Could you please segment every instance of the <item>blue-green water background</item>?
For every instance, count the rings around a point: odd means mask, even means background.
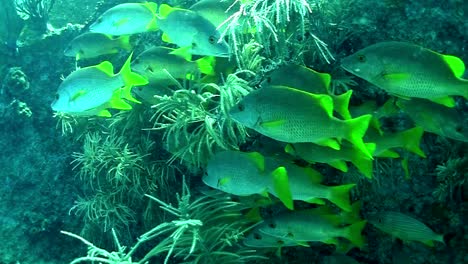
[[[69,212],[78,198],[84,195],[86,188],[71,165],[72,153],[83,151],[83,139],[74,134],[63,135],[50,107],[61,78],[75,69],[75,59],[63,56],[64,47],[81,31],[73,27],[74,24],[87,25],[106,9],[124,1],[96,1],[92,0],[72,1],[57,0],[52,7],[47,22],[54,28],[48,36],[42,37],[40,21],[25,21],[11,15],[11,0],[0,0],[0,85],[0,263],[67,263],[79,256],[85,255],[86,249],[80,242],[60,234],[60,229],[80,234],[83,230],[84,216]],[[463,159],[463,163],[455,168],[458,180],[468,182],[467,144],[427,134],[421,146],[428,155],[427,159],[410,157],[412,181],[404,181],[397,161],[375,164],[378,176],[376,181],[364,183],[353,193],[354,197],[367,203],[363,210],[379,209],[383,208],[412,213],[436,231],[446,235],[446,245],[430,248],[417,244],[404,244],[369,227],[364,231],[370,243],[367,251],[353,251],[350,255],[363,263],[468,263],[467,185],[459,182],[454,183],[437,179],[437,166],[450,164],[452,160]],[[337,36],[320,27],[335,25],[348,34],[340,44],[330,47],[337,60],[363,47],[381,41],[395,40],[413,42],[445,54],[453,54],[468,62],[468,4],[462,0],[437,1],[433,0],[406,1],[402,0],[371,1],[365,0],[343,1],[336,0],[323,2],[323,12],[314,13],[315,34],[326,43],[332,43]],[[282,259],[275,256],[274,251],[262,253],[276,263],[322,263],[322,257],[332,252],[329,248],[321,245],[309,248],[301,247],[284,249]],[[132,245],[138,235],[149,229],[137,221],[119,230],[124,244]],[[96,226],[96,235],[88,238],[100,246],[113,248],[109,232],[102,232]],[[378,98],[380,94],[368,90],[364,81],[358,80],[361,98]],[[433,193],[449,184],[456,188],[441,198]],[[181,178],[178,174],[167,193],[174,193],[180,190]],[[317,70],[326,71],[331,68],[321,61],[307,61],[308,66],[317,65]],[[149,137],[156,142],[154,152],[160,153],[159,145],[160,135],[154,133]],[[198,177],[191,175],[191,189],[202,185]],[[167,3],[188,7],[193,1],[174,1]],[[20,111],[25,107],[18,102],[26,103],[32,115]],[[165,155],[154,154],[154,159]],[[172,263],[182,263],[175,258]]]

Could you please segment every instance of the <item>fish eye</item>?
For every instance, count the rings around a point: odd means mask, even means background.
[[[215,44],[216,40],[217,39],[213,36],[210,36],[209,39],[208,38],[210,44]]]
[[[267,76],[266,79],[267,83],[271,83],[272,79],[271,76]]]
[[[58,100],[59,98],[59,94],[56,94],[55,96],[55,100]]]
[[[287,237],[292,238],[294,237],[294,234],[290,232],[287,234]]]
[[[457,125],[455,128],[456,132],[461,133],[463,129],[462,125]]]
[[[192,42],[191,47],[192,45],[192,49],[196,49],[197,48],[197,44],[194,42]]]
[[[359,62],[365,62],[366,60],[366,56],[361,54],[357,56]]]
[[[244,111],[245,110],[245,106],[241,103],[240,102],[237,106],[238,110],[240,111]]]
[[[286,244],[285,243],[283,240],[277,240],[277,244],[282,245]]]
[[[96,23],[101,23],[103,20],[101,17],[97,19]]]
[[[254,238],[254,239],[258,240],[262,239],[262,236],[260,234],[256,233],[255,232],[253,236]]]
[[[276,228],[276,224],[272,222],[267,225],[271,228]]]

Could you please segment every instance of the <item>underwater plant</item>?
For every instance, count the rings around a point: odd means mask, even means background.
[[[15,0],[16,6],[17,11],[23,19],[30,21],[30,24],[34,26],[34,28],[43,33],[47,32],[48,26],[47,26],[49,19],[49,13],[54,5],[56,0]]]
[[[224,85],[220,86],[214,83],[196,85],[191,89],[178,89],[172,96],[155,96],[160,102],[152,107],[156,111],[152,117],[154,124],[152,130],[164,130],[165,148],[174,156],[168,161],[171,162],[178,158],[196,167],[201,167],[217,149],[237,149],[239,145],[245,141],[247,134],[245,129],[229,118],[228,113],[229,109],[238,102],[241,98],[254,89],[249,86],[248,82],[242,79],[235,74],[230,74],[227,78]]]
[[[258,259],[264,259],[264,257],[255,254],[254,250],[245,249],[236,243],[243,238],[247,221],[239,214],[240,204],[223,195],[204,195],[194,200],[184,179],[182,186],[182,194],[177,193],[177,207],[150,195],[146,195],[162,209],[170,214],[174,220],[167,220],[138,237],[137,242],[127,250],[127,247],[121,245],[116,231],[112,228],[112,236],[118,251],[108,251],[97,246],[80,236],[66,231],[60,231],[66,235],[78,239],[88,246],[87,256],[77,258],[70,263],[77,263],[98,261],[102,263],[121,263],[132,264],[149,263],[150,259],[161,257],[165,254],[163,263],[168,263],[172,257],[192,263],[244,263],[249,260]],[[138,261],[134,259],[134,255],[143,244],[159,238],[159,242]]]
[[[467,156],[462,158],[451,158],[445,163],[441,165],[437,165],[435,172],[438,184],[437,188],[434,190],[433,194],[436,199],[441,202],[445,202],[450,201],[450,202],[463,200],[463,188],[464,184],[468,181],[468,160]]]
[[[252,37],[259,43],[265,47],[266,54],[270,56],[274,54],[280,58],[287,58],[290,52],[294,51],[292,47],[295,40],[291,41],[291,37],[297,33],[302,36],[306,34],[306,29],[305,25],[308,24],[308,15],[312,13],[313,5],[307,0],[270,0],[248,1],[235,0],[227,11],[230,11],[238,6],[238,10],[233,12],[225,21],[218,26],[218,29],[222,29],[220,40],[229,35],[231,42],[231,46],[238,61],[240,47],[249,42]],[[329,64],[334,59],[329,50],[326,43],[321,40],[316,35],[309,32],[312,37],[314,43],[319,52],[326,60]]]
[[[72,155],[74,159],[72,163],[80,178],[90,190],[90,194],[79,198],[71,210],[76,210],[76,214],[83,214],[88,221],[102,225],[105,230],[122,225],[127,225],[133,221],[134,214],[133,210],[144,193],[153,191],[159,182],[155,177],[159,176],[152,164],[147,162],[146,158],[150,155],[154,142],[142,139],[136,147],[130,145],[127,138],[117,135],[114,129],[105,137],[98,133],[87,133],[84,140],[83,152],[76,152]]]

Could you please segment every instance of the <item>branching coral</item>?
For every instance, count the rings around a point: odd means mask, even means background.
[[[166,143],[166,149],[173,154],[173,160],[179,158],[194,166],[199,167],[206,162],[213,152],[218,149],[237,149],[238,145],[244,142],[246,138],[246,132],[244,128],[238,125],[228,117],[228,110],[253,89],[248,85],[247,81],[240,78],[236,74],[232,74],[227,77],[225,84],[221,86],[213,83],[196,86],[195,89],[182,89],[178,90],[171,96],[159,96],[160,103],[153,106],[156,111],[152,118],[154,122],[153,130],[164,130],[164,139]]]
[[[182,259],[191,263],[244,263],[249,260],[264,258],[255,254],[254,250],[248,250],[236,245],[237,240],[242,240],[247,222],[241,217],[239,203],[231,201],[229,197],[222,195],[203,196],[192,201],[191,193],[184,180],[181,195],[176,194],[178,204],[174,206],[155,197],[147,195],[151,200],[156,202],[165,211],[172,215],[175,220],[163,222],[139,237],[137,242],[127,251],[126,247],[122,246],[114,229],[112,233],[117,250],[110,252],[96,246],[87,240],[77,235],[62,231],[62,233],[80,240],[89,247],[87,256],[75,259],[72,263],[90,262],[135,264],[148,263],[150,259],[166,254],[164,258],[164,263],[168,263],[171,257]],[[154,247],[139,261],[132,260],[134,254],[144,243],[156,239],[161,239],[159,243]]]
[[[73,208],[77,213],[85,215],[87,220],[101,225],[107,230],[116,226],[126,225],[132,221],[134,214],[133,209],[137,208],[136,204],[141,198],[144,193],[154,191],[159,184],[157,169],[150,164],[145,158],[152,152],[153,142],[142,139],[136,147],[130,146],[126,138],[117,135],[112,131],[105,137],[98,133],[89,133],[85,136],[83,151],[73,153],[74,160],[72,162],[74,169],[79,169],[78,174],[85,185],[90,187],[92,193],[78,200]]]
[[[45,26],[49,19],[49,13],[55,3],[55,0],[16,0],[16,7],[17,11],[24,19],[31,20],[31,22]]]
[[[222,23],[218,26],[218,30],[222,28],[221,37],[229,36],[231,40],[231,44],[238,58],[240,47],[252,40],[247,36],[252,35],[256,41],[266,47],[265,52],[270,55],[271,49],[284,49],[276,54],[280,56],[286,56],[285,46],[291,45],[294,41],[289,40],[291,35],[293,35],[297,29],[303,37],[305,33],[305,26],[308,14],[312,13],[312,5],[306,0],[268,0],[250,1],[236,0],[231,6],[228,11],[238,6],[238,10],[236,11]],[[327,45],[315,35],[311,34],[315,44],[320,53],[329,61],[331,54],[328,50]],[[293,27],[297,20],[298,28]]]
[[[463,193],[462,189],[464,184],[468,181],[468,157],[458,158],[449,159],[445,164],[437,166],[436,171],[437,180],[439,184],[437,188],[433,193],[436,199],[441,202],[450,201],[463,201]]]
[[[70,210],[70,212],[76,210],[75,214],[84,215],[87,221],[102,224],[103,230],[106,231],[117,226],[124,224],[126,225],[131,222],[135,221],[134,217],[135,213],[130,207],[118,201],[118,198],[111,194],[102,192],[98,192],[93,197],[85,198],[79,197],[75,204]]]
[[[84,144],[83,153],[77,152],[73,153],[74,161],[73,159],[74,169],[80,168],[79,174],[81,179],[86,181],[96,179],[100,185],[100,176],[105,175],[106,182],[114,186],[126,186],[126,183],[132,182],[133,184],[140,185],[140,175],[143,171],[144,165],[144,157],[149,154],[142,154],[131,150],[124,137],[116,135],[112,133],[103,139],[101,135],[97,133],[90,133],[86,135]]]

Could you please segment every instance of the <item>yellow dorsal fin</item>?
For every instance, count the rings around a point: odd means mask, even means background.
[[[96,66],[96,68],[105,73],[109,76],[113,76],[114,75],[114,71],[112,63],[109,62],[109,61],[105,61]]]
[[[448,55],[442,55],[442,56],[444,60],[453,72],[456,77],[461,78],[463,75],[465,70],[465,66],[463,62],[460,58],[454,56]]]
[[[147,3],[142,3],[142,5],[148,9],[153,15],[157,15],[156,14],[158,10],[158,8],[157,3],[151,2],[145,2]]]
[[[161,4],[159,8],[159,13],[158,15],[160,19],[165,19],[170,13],[174,11],[175,8],[172,7],[167,4]]]
[[[317,99],[320,105],[326,112],[329,117],[332,117],[333,115],[333,99],[328,95],[316,95],[310,94],[312,95]]]

